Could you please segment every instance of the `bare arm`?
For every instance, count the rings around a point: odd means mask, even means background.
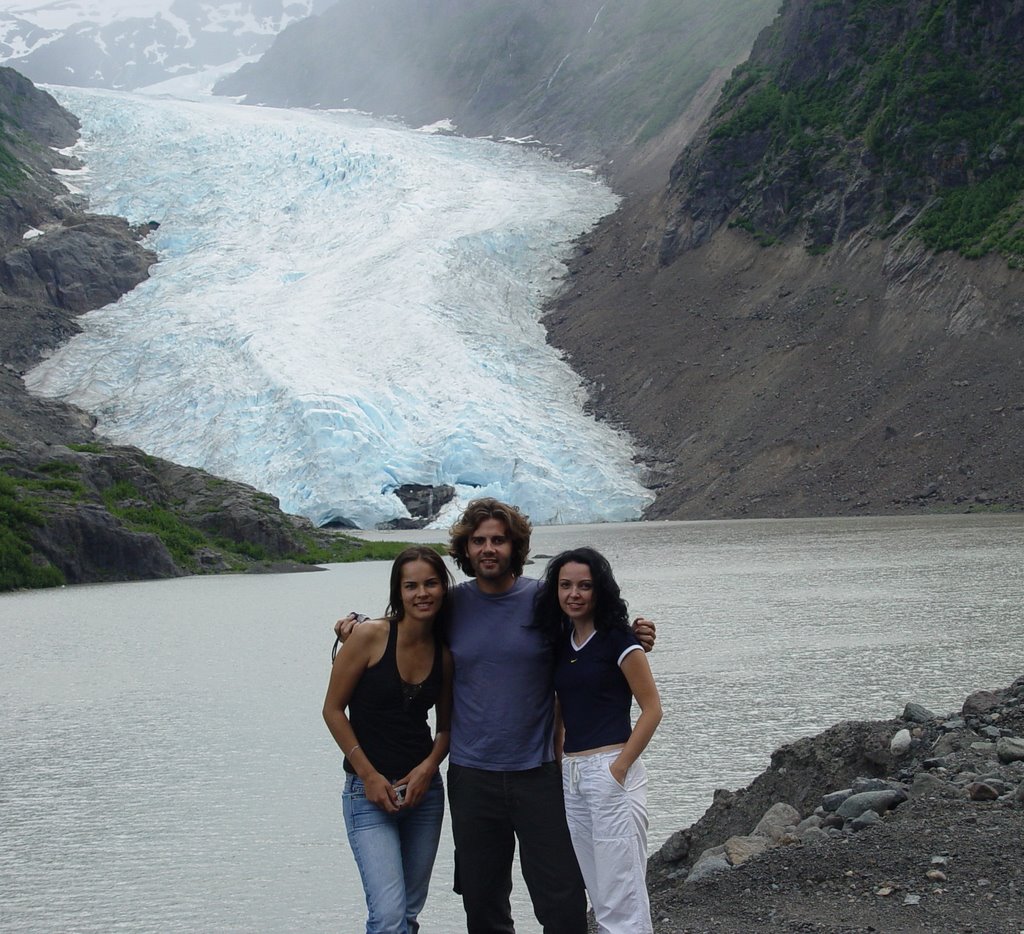
[[[564,744],[565,734],[564,721],[562,716],[560,703],[556,696],[554,710],[554,731],[553,738],[554,754],[556,762],[561,763],[564,756]]]
[[[387,639],[387,627],[378,624],[384,621],[375,621],[350,636],[345,652],[339,653],[333,665],[323,709],[323,717],[333,737],[363,783],[367,800],[390,813],[398,812],[396,793],[387,779],[376,770],[360,747],[359,741],[345,712],[356,686],[369,664],[380,656]]]
[[[620,784],[624,784],[629,767],[637,760],[647,746],[662,718],[662,709],[659,694],[645,652],[630,651],[623,659],[620,667],[641,710],[640,714],[625,745],[609,768],[613,776]]]

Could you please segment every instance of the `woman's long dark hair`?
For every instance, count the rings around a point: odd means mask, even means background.
[[[436,573],[444,588],[444,595],[439,613],[434,622],[434,634],[439,636],[444,632],[449,606],[449,595],[453,582],[452,575],[442,557],[433,549],[427,546],[415,545],[406,548],[396,557],[391,569],[389,591],[389,602],[385,612],[386,617],[395,621],[401,621],[404,616],[404,606],[401,593],[402,569],[407,564],[419,560],[428,563]]]
[[[589,567],[594,589],[595,629],[600,632],[616,628],[629,629],[628,609],[606,558],[593,548],[583,547],[562,552],[551,559],[546,569],[544,582],[535,604],[534,625],[541,629],[549,641],[555,642],[566,629],[567,619],[560,606],[558,596],[558,582],[561,569],[568,563],[579,563]]]

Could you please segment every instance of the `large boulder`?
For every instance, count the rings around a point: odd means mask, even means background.
[[[54,228],[0,257],[0,287],[8,296],[44,303],[71,312],[79,313],[109,304],[147,278],[149,267],[157,261],[156,253],[140,248],[136,241],[145,231],[133,228],[122,218],[83,215],[67,219],[61,226]]]
[[[176,577],[183,574],[164,545],[156,535],[128,530],[109,512],[99,505],[86,503],[77,505],[60,504],[48,517],[45,524],[32,530],[31,539],[35,549],[61,571],[68,583],[133,580]]]

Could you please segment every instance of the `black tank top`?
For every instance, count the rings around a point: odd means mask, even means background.
[[[418,685],[410,685],[402,680],[398,670],[396,654],[398,623],[391,620],[387,646],[381,659],[366,670],[356,686],[348,706],[350,721],[361,749],[377,771],[390,781],[400,778],[426,758],[433,748],[433,739],[427,719],[427,711],[436,704],[441,692],[443,664],[441,642],[436,639],[433,665],[426,679]],[[355,772],[346,757],[343,768],[350,773]]]

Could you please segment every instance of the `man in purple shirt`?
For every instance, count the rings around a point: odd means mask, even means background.
[[[586,894],[567,828],[559,769],[554,752],[553,652],[542,631],[533,626],[533,609],[539,581],[522,577],[530,540],[530,523],[515,508],[491,499],[473,500],[452,529],[449,550],[460,569],[472,578],[453,589],[448,639],[454,661],[452,736],[448,773],[448,788],[456,853],[456,889],[462,894],[469,934],[504,934],[515,931],[510,908],[513,854],[518,839],[521,866],[537,918],[546,934],[586,934]]]

